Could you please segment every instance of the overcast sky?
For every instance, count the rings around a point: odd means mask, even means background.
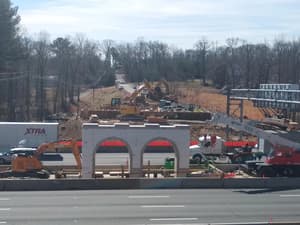
[[[272,41],[276,38],[283,37],[287,39],[298,39],[300,35],[300,0],[11,0],[14,5],[19,6],[19,14],[22,19],[21,24],[30,35],[43,31],[47,31],[53,39],[59,36],[73,35],[77,33],[83,33],[89,38],[96,40],[112,39],[118,41],[133,41],[142,36],[146,40],[159,40],[183,48],[192,48],[197,40],[204,37],[211,41],[216,41],[222,45],[227,38],[234,37],[239,37],[253,43],[268,41]]]

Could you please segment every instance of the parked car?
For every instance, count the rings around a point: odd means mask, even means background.
[[[18,154],[29,155],[33,155],[35,150],[37,149],[33,148],[25,148],[21,147],[23,148],[13,148],[9,150],[11,151],[5,152],[0,154],[0,164],[10,164],[14,155],[20,155]]]
[[[12,155],[10,152],[2,152],[4,153],[0,153],[0,164],[3,165],[9,164],[11,163]]]

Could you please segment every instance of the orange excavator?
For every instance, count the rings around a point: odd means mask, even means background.
[[[0,174],[0,177],[11,177],[9,176],[18,177],[29,177],[42,178],[46,179],[50,177],[50,172],[44,169],[42,164],[40,160],[40,156],[45,152],[50,150],[54,151],[60,148],[71,148],[76,161],[77,167],[81,173],[82,164],[81,163],[81,155],[76,140],[72,140],[70,141],[65,141],[45,143],[40,145],[37,149],[32,155],[21,154],[14,157],[12,161],[11,171],[5,171]],[[56,177],[64,177],[63,172],[59,171],[54,173]]]

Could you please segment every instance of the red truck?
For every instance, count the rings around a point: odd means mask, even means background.
[[[274,131],[267,131],[256,127],[254,121],[244,119],[242,122],[238,119],[233,118],[223,114],[218,114],[213,115],[212,123],[228,125],[230,127],[236,130],[242,131],[261,138],[267,141],[272,144],[273,149],[270,153],[267,158],[264,162],[255,161],[251,161],[247,162],[248,171],[262,177],[286,176],[289,177],[300,177],[300,143],[291,140],[281,136],[278,132]]]

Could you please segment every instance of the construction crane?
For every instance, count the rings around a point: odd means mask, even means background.
[[[55,150],[61,148],[71,148],[76,161],[77,167],[80,172],[82,167],[81,161],[81,157],[79,149],[76,140],[71,140],[69,141],[65,141],[45,143],[40,145],[35,151],[33,155],[20,154],[14,157],[12,161],[11,170],[9,171],[4,171],[0,173],[0,177],[29,177],[43,178],[46,179],[50,177],[50,171],[45,170],[39,158],[41,154],[49,150]],[[60,177],[64,175],[60,172],[56,172],[55,175]]]
[[[148,82],[146,80],[142,85],[138,86],[133,93],[132,93],[123,101],[121,101],[121,98],[112,98],[111,101],[111,106],[119,108],[121,116],[121,120],[123,118],[130,117],[134,116],[139,119],[143,119],[140,115],[140,109],[139,105],[144,105],[145,103],[145,96],[140,96],[141,92],[146,89],[148,90],[152,87],[150,87]]]
[[[144,81],[144,83],[146,86],[148,91],[148,95],[150,99],[157,101],[158,101],[164,97],[169,94],[170,91],[169,84],[165,79],[160,79],[156,85],[151,85],[148,81]]]
[[[143,84],[137,87],[133,93],[129,96],[128,100],[130,104],[135,104],[139,103],[139,98],[138,98],[140,94],[143,90],[148,89],[149,91],[149,87],[147,83],[148,82],[144,82]],[[142,102],[141,100],[140,102]]]
[[[120,111],[120,119],[127,120],[128,118],[131,120],[144,120],[144,117],[140,115],[140,107],[144,105],[146,105],[146,96],[151,99],[154,100],[159,100],[165,95],[169,93],[169,86],[167,81],[163,79],[156,84],[157,85],[152,85],[149,81],[145,80],[144,80],[143,84],[137,86],[133,93],[131,93],[128,97],[123,100],[125,101],[121,101],[121,98],[112,98],[111,101],[111,107],[118,108]],[[147,94],[142,95],[141,93],[145,90]]]
[[[259,176],[273,177],[274,176],[300,176],[300,143],[296,142],[290,140],[280,136],[274,131],[266,131],[255,126],[255,122],[248,120],[244,119],[242,123],[239,119],[233,118],[223,114],[217,113],[213,117],[211,122],[215,124],[222,124],[227,125],[232,128],[236,130],[243,131],[263,139],[267,141],[272,144],[273,148],[265,162],[248,162],[248,168],[250,172],[255,172]]]
[[[117,107],[120,111],[121,117],[124,117],[130,115],[138,115],[140,114],[140,110],[138,106],[138,102],[140,103],[144,101],[145,100],[139,100],[143,98],[138,98],[140,93],[145,87],[146,86],[142,85],[131,94],[130,96],[125,99],[125,101],[121,101],[121,98],[112,98],[111,101],[111,106],[113,107]]]

